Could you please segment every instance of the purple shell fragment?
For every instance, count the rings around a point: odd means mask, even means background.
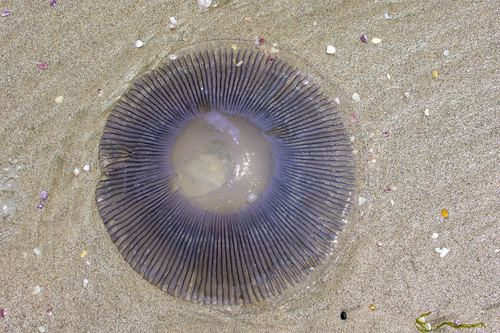
[[[40,200],[43,201],[47,200],[48,196],[49,196],[48,192],[44,191],[41,191],[39,195]]]

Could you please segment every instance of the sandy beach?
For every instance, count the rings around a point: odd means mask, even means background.
[[[460,329],[460,332],[500,332],[500,8],[497,1],[365,1],[214,1],[208,10],[202,10],[197,1],[87,1],[0,1],[1,60],[0,65],[0,210],[0,332],[418,332],[415,321],[424,313],[429,331],[443,323],[486,325]],[[140,74],[155,67],[177,50],[213,40],[247,41],[250,48],[258,38],[265,38],[265,47],[279,54],[296,54],[342,94],[340,108],[356,149],[357,191],[338,259],[317,283],[299,286],[300,294],[271,308],[250,307],[246,311],[195,304],[173,297],[142,278],[122,257],[103,224],[96,202],[96,186],[101,174],[98,156],[99,145],[110,109]],[[48,191],[48,199],[40,202],[40,191]],[[326,86],[325,93],[333,98],[338,94]],[[455,332],[448,324],[437,332]],[[333,54],[326,53],[329,44],[336,48]]]

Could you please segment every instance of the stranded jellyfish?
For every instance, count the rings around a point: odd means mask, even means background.
[[[265,302],[282,294],[289,288],[301,283],[315,267],[327,260],[335,247],[339,232],[343,230],[354,187],[354,169],[351,143],[336,108],[319,87],[286,61],[278,57],[272,58],[257,50],[244,51],[231,48],[195,52],[177,57],[138,78],[128,91],[114,106],[105,126],[99,150],[99,156],[103,175],[97,186],[97,200],[99,211],[110,235],[127,262],[148,281],[174,296],[196,302],[224,305],[232,305]]]

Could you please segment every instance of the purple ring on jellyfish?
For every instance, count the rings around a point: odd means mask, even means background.
[[[264,53],[254,50],[235,50],[229,48],[191,53],[170,61],[139,77],[128,91],[115,105],[107,120],[99,150],[99,157],[103,175],[97,186],[97,200],[99,211],[111,237],[128,263],[147,280],[172,295],[195,302],[223,305],[257,304],[279,296],[288,288],[302,282],[312,269],[326,261],[343,226],[353,195],[355,176],[351,142],[334,103],[302,73],[280,57],[271,62]]]

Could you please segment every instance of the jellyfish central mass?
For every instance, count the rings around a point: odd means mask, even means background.
[[[258,199],[265,190],[273,172],[274,162],[272,147],[260,129],[244,118],[215,111],[202,113],[198,117],[187,123],[177,137],[172,149],[171,156],[172,165],[177,177],[177,183],[182,193],[196,206],[207,211],[226,213],[240,210],[251,204],[256,200],[248,200],[248,196]]]

